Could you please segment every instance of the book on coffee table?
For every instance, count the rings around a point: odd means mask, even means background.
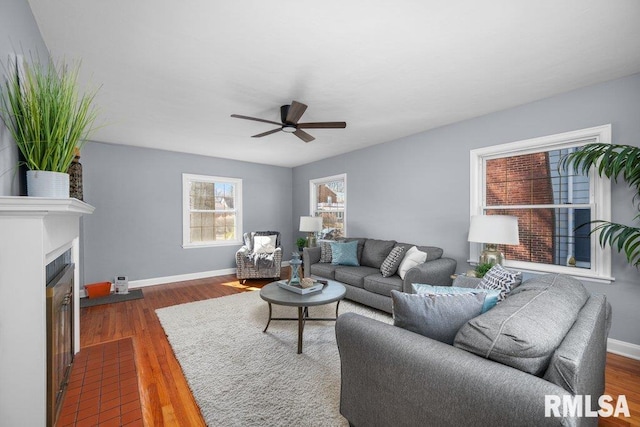
[[[310,294],[310,293],[322,291],[324,285],[321,283],[315,283],[312,287],[304,288],[298,284],[289,284],[287,280],[281,280],[277,282],[278,286],[289,291],[297,293],[303,295]]]

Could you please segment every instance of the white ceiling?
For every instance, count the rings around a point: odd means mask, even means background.
[[[55,0],[28,0],[44,39],[53,58],[82,59],[81,83],[102,86],[97,99],[105,125],[92,138],[97,141],[147,147],[291,167],[387,141],[640,71],[640,0],[418,0],[414,1],[346,0],[305,1],[287,0]],[[275,128],[268,124],[230,118],[232,113],[279,121],[279,107],[295,99],[310,106],[300,122],[347,121],[347,129],[309,129],[316,140],[306,144],[291,134],[281,132],[258,139],[249,136]]]

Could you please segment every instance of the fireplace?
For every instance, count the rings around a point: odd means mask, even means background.
[[[55,265],[59,263],[55,261],[47,266],[47,276],[49,276],[50,266],[54,265],[53,270],[61,270],[48,283],[46,287],[47,352],[47,426],[54,426],[57,420],[66,389],[74,355],[73,331],[74,311],[73,297],[74,283],[74,264],[70,263],[64,264],[61,269]],[[70,250],[60,257],[63,261],[70,257]]]
[[[0,197],[0,301],[5,302],[0,312],[0,425],[23,426],[45,426],[52,421],[48,420],[49,406],[55,408],[55,400],[46,400],[50,392],[60,403],[59,383],[64,384],[64,377],[70,358],[80,348],[78,287],[80,282],[81,217],[93,213],[94,207],[74,199],[52,199],[32,197]],[[58,296],[58,314],[67,314],[52,323],[51,334],[47,327],[48,310],[47,285],[52,284],[52,280],[61,285],[52,288],[54,301]],[[68,346],[51,353],[51,362],[60,359],[60,363],[50,368],[47,348],[58,348],[56,344],[47,345],[50,336],[52,341],[64,341]],[[51,263],[70,250],[69,259],[63,262],[60,270],[49,273]],[[55,379],[49,382],[49,372],[55,373],[59,381],[55,389]],[[65,282],[73,287],[71,293],[62,286]],[[74,278],[67,281],[64,270]],[[61,281],[53,279],[62,273]],[[73,269],[66,264],[74,264]]]

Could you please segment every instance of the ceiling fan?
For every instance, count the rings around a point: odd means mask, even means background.
[[[273,124],[279,126],[279,128],[251,136],[255,138],[263,137],[280,131],[292,133],[307,143],[316,139],[302,129],[342,128],[346,128],[346,122],[326,122],[304,123],[297,123],[307,109],[307,105],[300,103],[296,101],[292,101],[291,105],[284,105],[280,107],[281,119],[281,123],[242,115],[232,114],[231,117]]]

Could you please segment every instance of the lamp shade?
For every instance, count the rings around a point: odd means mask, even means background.
[[[299,231],[306,232],[317,232],[322,230],[322,217],[304,216],[300,216],[300,222]]]
[[[496,244],[519,245],[518,219],[514,216],[498,215],[476,215],[471,217],[468,239],[469,242]]]

